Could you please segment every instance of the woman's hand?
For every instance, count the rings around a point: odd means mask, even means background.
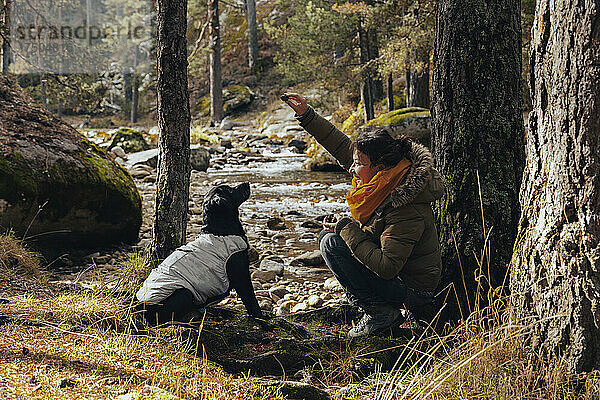
[[[299,94],[293,93],[286,93],[282,96],[282,100],[287,97],[287,100],[283,101],[290,106],[295,112],[299,116],[303,115],[308,110],[308,105],[305,98]]]
[[[332,214],[325,217],[323,221],[323,229],[325,230],[334,232],[338,218],[337,216]]]

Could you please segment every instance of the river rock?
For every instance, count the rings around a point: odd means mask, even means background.
[[[94,248],[126,242],[133,243],[137,241],[141,220],[141,198],[130,175],[102,151],[69,125],[58,119],[35,101],[14,82],[3,75],[0,79],[0,170],[0,226],[4,229],[12,229],[19,235],[38,236],[31,242],[42,250],[54,250],[81,247]]]
[[[268,271],[256,270],[251,275],[252,279],[257,281],[261,283],[264,283],[270,281],[275,280],[276,274],[274,271]]]
[[[110,150],[116,147],[122,148],[125,152],[129,153],[133,153],[142,151],[150,149],[150,147],[144,138],[141,131],[133,128],[122,127],[115,131],[112,137],[111,142],[108,148]]]
[[[283,298],[288,294],[289,294],[289,290],[283,286],[276,286],[269,289],[269,294],[274,295],[280,298],[280,299]]]
[[[318,295],[314,294],[308,297],[307,304],[312,307],[318,307],[323,304],[323,299],[321,299]]]
[[[307,144],[305,141],[297,139],[293,139],[288,143],[288,147],[296,148],[295,149],[299,152],[297,153],[302,153],[306,150],[307,146]]]
[[[431,121],[430,112],[428,109],[416,107],[409,107],[391,111],[369,121],[360,131],[370,131],[385,127],[389,129],[393,135],[398,136],[404,135],[415,139],[422,144],[426,146],[430,146]]]
[[[319,223],[315,221],[309,220],[304,222],[300,225],[300,226],[304,228],[318,230],[322,229],[322,224]]]
[[[283,276],[284,270],[284,265],[274,260],[270,259],[265,259],[261,261],[260,265],[260,269],[267,271],[271,271],[275,272],[275,274],[279,276]]]
[[[123,159],[127,159],[127,155],[123,148],[119,146],[115,146],[110,150],[114,155]]]
[[[317,266],[326,265],[320,251],[316,250],[311,252],[307,252],[297,257],[291,261],[291,265],[313,266]]]
[[[255,95],[249,87],[242,85],[230,85],[223,88],[223,107],[224,115],[227,116],[244,108],[251,104],[255,97]],[[206,116],[210,115],[210,93],[200,98],[197,104],[197,110],[201,116]]]
[[[210,161],[210,154],[208,149],[199,144],[195,144],[190,146],[190,165],[193,170],[200,171],[205,171],[208,169]]]
[[[327,289],[333,291],[338,291],[343,290],[343,288],[337,279],[333,277],[329,277],[331,278],[326,279],[324,283],[324,289]]]
[[[127,169],[132,169],[135,165],[142,164],[155,168],[157,166],[158,156],[158,148],[134,153],[128,154],[125,164]],[[205,171],[208,169],[210,162],[210,154],[208,149],[199,144],[194,144],[190,146],[190,165],[193,170],[200,171]]]
[[[278,217],[272,217],[274,218],[270,218],[267,222],[267,227],[272,230],[282,230],[286,229],[285,221]]]
[[[308,305],[304,302],[299,302],[301,303],[296,304],[291,310],[292,313],[296,313],[298,312],[305,311],[308,309]]]

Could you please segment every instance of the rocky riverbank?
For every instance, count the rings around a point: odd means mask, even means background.
[[[299,313],[345,302],[342,289],[325,265],[318,249],[317,239],[322,219],[329,213],[345,213],[344,195],[349,187],[349,177],[344,173],[312,172],[304,169],[303,165],[307,158],[303,153],[308,137],[300,130],[292,114],[282,106],[265,124],[229,121],[213,133],[218,134],[219,142],[211,144],[204,141],[200,149],[196,145],[196,153],[204,151],[211,156],[206,170],[196,162],[191,178],[187,234],[190,241],[200,232],[203,197],[213,185],[246,181],[251,183],[251,198],[239,209],[251,246],[251,275],[261,309],[279,316]],[[118,264],[129,254],[145,251],[150,245],[156,185],[156,162],[152,155],[153,150],[128,154],[119,146],[113,146],[110,135],[86,130],[86,135],[101,147],[110,148],[109,154],[126,168],[133,177],[142,199],[143,220],[140,232],[140,241],[135,246],[91,254],[84,259],[85,265],[69,265],[54,271],[54,279],[62,281],[77,281],[85,285],[101,277],[103,283],[109,286],[120,279]],[[241,310],[243,306],[234,293],[221,303]],[[151,136],[157,131],[149,130]],[[156,141],[149,137],[150,144]]]

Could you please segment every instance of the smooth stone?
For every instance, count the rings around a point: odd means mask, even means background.
[[[295,313],[307,310],[308,308],[308,306],[305,302],[301,302],[297,304],[291,309],[292,314],[293,313]]]
[[[319,249],[311,252],[307,252],[299,256],[292,260],[290,264],[292,265],[315,266],[320,266],[325,264],[324,260]]]
[[[312,307],[318,307],[323,303],[323,299],[322,299],[317,295],[314,294],[310,296],[307,301],[308,305]]]
[[[300,225],[300,226],[304,228],[311,229],[322,229],[322,224],[319,223],[311,220],[309,220],[304,222]]]
[[[286,295],[290,294],[288,289],[282,286],[277,286],[269,289],[269,293],[273,296],[274,295],[278,297],[279,298],[285,298]]]
[[[327,279],[326,279],[324,284],[324,288],[330,290],[335,291],[339,291],[343,290],[343,288],[336,278],[332,277],[331,277]]]
[[[284,265],[273,260],[269,259],[265,259],[261,261],[260,265],[260,269],[267,271],[271,271],[275,272],[276,275],[281,276],[283,275],[284,271]]]
[[[127,154],[122,147],[118,146],[114,146],[110,151],[118,157],[122,158],[123,159],[128,159]]]
[[[261,282],[261,283],[270,281],[275,279],[276,275],[277,274],[273,271],[269,271],[257,270],[251,274],[252,279]]]
[[[276,217],[272,218],[270,218],[267,222],[267,227],[272,230],[282,230],[286,229],[286,226],[284,220],[280,218]]]

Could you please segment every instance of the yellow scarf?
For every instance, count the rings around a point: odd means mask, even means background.
[[[346,197],[352,216],[362,224],[366,223],[373,213],[398,184],[408,171],[411,164],[409,160],[403,159],[395,166],[389,169],[379,171],[368,183],[358,186],[354,177],[352,181],[352,187],[348,192]]]

